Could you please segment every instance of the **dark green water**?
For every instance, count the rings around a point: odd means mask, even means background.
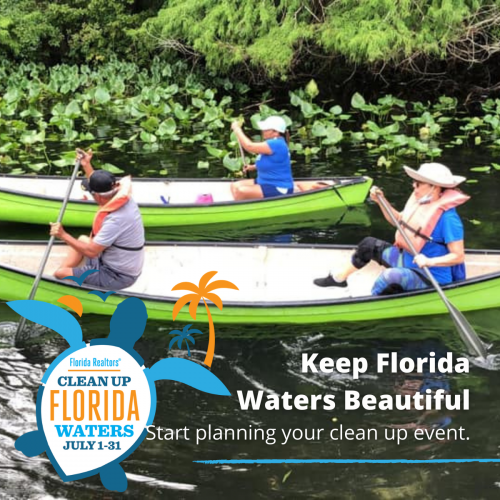
[[[418,426],[428,429],[445,424],[447,429],[463,427],[469,440],[425,441],[407,440],[400,444],[384,439],[365,441],[300,440],[282,445],[279,433],[273,446],[260,441],[177,441],[146,440],[122,465],[130,478],[126,498],[222,499],[285,499],[467,499],[498,498],[500,491],[500,465],[483,463],[459,464],[384,464],[218,465],[193,464],[193,460],[222,459],[310,459],[314,458],[375,459],[423,459],[500,458],[499,411],[500,373],[472,366],[469,374],[453,375],[438,381],[453,394],[470,388],[471,409],[467,411],[442,412],[343,410],[343,403],[331,411],[241,411],[235,391],[264,389],[268,394],[335,394],[341,404],[346,388],[373,395],[417,392],[423,383],[436,382],[431,376],[418,377],[375,372],[374,359],[379,352],[396,352],[401,356],[416,357],[453,350],[460,355],[461,345],[449,318],[444,316],[360,324],[272,327],[218,327],[213,371],[227,386],[234,396],[227,398],[210,396],[183,385],[167,381],[157,383],[158,405],[154,425],[171,428],[245,428],[308,429],[323,428],[327,434],[333,427],[374,428],[382,434],[388,426],[411,428]],[[105,491],[96,477],[65,485],[58,477],[45,456],[28,459],[14,449],[14,440],[21,434],[35,428],[35,394],[44,369],[67,345],[52,335],[38,337],[31,345],[11,347],[13,326],[6,324],[17,318],[5,305],[0,304],[1,337],[6,346],[0,353],[0,498],[119,498],[123,496]],[[469,173],[469,167],[485,165],[495,160],[488,150],[456,150],[440,159],[457,173],[480,180],[464,188],[474,198],[461,209],[468,248],[500,248],[500,237],[498,233],[500,174]],[[297,243],[353,243],[370,234],[391,240],[393,234],[376,207],[368,203],[364,212],[370,224],[322,222],[319,228],[297,226],[277,229],[273,234]],[[410,182],[397,165],[390,171],[372,168],[373,161],[355,150],[327,161],[296,165],[300,175],[351,174],[364,167],[386,194],[400,208],[411,191]],[[319,353],[319,357],[367,357],[370,370],[355,381],[349,374],[302,374],[300,368],[302,352]],[[137,348],[148,367],[167,355],[172,323],[150,322]],[[491,352],[500,353],[500,310],[467,313],[467,318],[482,337],[494,343]],[[199,156],[186,151],[166,160],[170,175],[197,176],[197,171],[174,166],[189,165]],[[108,319],[83,315],[84,339],[108,335]],[[42,229],[0,225],[1,238],[44,238]],[[206,341],[198,340],[193,357],[204,360]],[[239,237],[267,241],[274,238],[266,233]],[[140,161],[156,165],[160,157],[142,157]],[[217,233],[213,239],[224,239],[234,234]],[[125,158],[112,161],[123,168]],[[174,350],[172,355],[187,355]]]

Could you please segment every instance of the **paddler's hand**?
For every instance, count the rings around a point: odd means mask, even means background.
[[[383,192],[380,188],[376,186],[372,186],[372,187],[370,190],[370,199],[376,203],[379,204],[379,201],[378,196],[379,196],[384,199],[385,199],[384,193]]]
[[[432,259],[429,258],[422,254],[417,254],[414,258],[413,262],[420,268],[427,267],[431,267],[432,263]]]
[[[245,173],[253,171],[256,171],[256,166],[253,164],[246,164],[248,165],[244,165],[243,170],[244,174]]]
[[[76,160],[80,160],[82,167],[91,167],[91,160],[93,156],[93,152],[91,148],[87,151],[77,148],[76,151]]]
[[[241,126],[239,122],[240,121],[233,121],[231,125],[231,129],[235,132],[238,130],[241,130]]]
[[[65,236],[67,234],[63,227],[61,223],[50,223],[50,236],[53,236],[59,239],[63,240]]]

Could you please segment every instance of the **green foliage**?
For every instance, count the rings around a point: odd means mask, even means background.
[[[0,47],[8,50],[12,56],[30,61],[41,61],[55,63],[64,61],[85,62],[106,60],[113,56],[137,59],[146,55],[146,49],[137,45],[132,39],[128,31],[141,25],[147,17],[156,13],[155,2],[136,2],[132,0],[64,0],[57,2],[46,0],[0,0]],[[144,5],[140,10],[136,5]]]
[[[341,53],[354,62],[372,63],[377,62],[397,62],[416,54],[434,55],[441,58],[445,57],[447,44],[457,40],[466,33],[468,20],[478,9],[482,2],[475,0],[443,0],[436,2],[430,2],[426,0],[403,0],[395,2],[391,0],[342,0],[329,6],[324,24],[320,28],[319,37],[320,43],[325,50]]]
[[[174,0],[168,2],[155,19],[149,19],[138,33],[138,38],[150,35],[161,38],[163,47],[190,53],[192,51],[203,55],[206,59],[208,67],[216,71],[227,72],[236,65],[249,63],[255,66],[264,68],[268,75],[272,76],[285,74],[289,70],[298,47],[304,40],[312,39],[314,30],[309,12],[303,8],[305,2],[298,0],[249,0],[237,3],[232,0]]]
[[[486,9],[480,0],[443,0],[430,2],[426,0],[326,0],[247,0],[241,3],[230,0],[169,0],[155,18],[150,19],[135,33],[138,40],[152,37],[160,40],[160,46],[190,55],[197,54],[204,57],[209,68],[218,72],[228,73],[236,67],[245,67],[261,76],[289,76],[299,64],[320,68],[325,56],[332,58],[340,55],[352,63],[363,64],[382,63],[396,65],[406,59],[420,55],[441,59],[449,56],[448,46],[466,37],[472,23],[488,19],[480,29],[488,40],[488,33],[495,33],[500,23],[492,9]],[[492,48],[497,37],[492,37]]]

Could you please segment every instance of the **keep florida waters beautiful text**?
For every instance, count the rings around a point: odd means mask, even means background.
[[[469,410],[469,389],[464,389],[461,395],[446,394],[445,389],[426,389],[424,393],[417,392],[413,395],[403,394],[362,395],[357,390],[344,390],[344,410],[356,410],[360,408],[367,410]],[[267,394],[263,390],[255,391],[237,391],[239,403],[242,410],[257,410],[261,409],[272,410],[334,410],[337,406],[336,396],[332,394],[293,395],[286,391],[283,395]],[[432,351],[428,357],[414,359],[410,358],[402,358],[398,360],[397,353],[378,353],[376,363],[377,373],[396,373],[400,372],[413,375],[420,374],[448,374],[469,372],[469,363],[467,358],[457,358],[454,362],[452,353],[448,352],[446,357],[437,359]],[[302,353],[302,373],[331,373],[335,371],[342,374],[352,373],[353,379],[357,379],[368,370],[368,361],[364,358],[339,358],[335,360],[327,357],[318,359],[318,353],[310,354]]]

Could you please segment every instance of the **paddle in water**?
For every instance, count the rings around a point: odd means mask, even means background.
[[[486,359],[487,353],[486,349],[471,325],[459,310],[449,302],[440,286],[430,271],[427,267],[423,267],[422,270],[435,289],[447,308],[456,327],[461,337],[469,351],[473,354]],[[400,232],[414,257],[418,254],[413,244],[404,231],[384,199],[380,194],[376,194],[377,198],[387,214],[388,214],[396,228]]]
[[[50,254],[53,245],[55,240],[55,236],[51,236],[43,256],[34,282],[29,295],[28,300],[33,300],[36,294],[39,284]],[[59,223],[62,221],[70,196],[72,189],[80,167],[80,160],[77,158],[73,172],[68,185],[67,191],[56,222]],[[25,317],[21,317],[16,334],[16,339],[20,339],[24,329],[26,321]]]

